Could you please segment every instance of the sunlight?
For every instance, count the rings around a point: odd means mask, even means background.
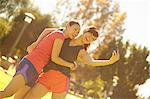
[[[125,21],[125,26],[126,30],[124,34],[123,35],[124,40],[130,40],[130,42],[132,42],[142,46],[147,46],[150,50],[150,41],[149,37],[150,31],[149,24],[150,26],[150,14],[148,10],[150,9],[150,1],[148,0],[115,0],[119,2],[120,8],[123,11],[127,12],[127,19]]]
[[[134,43],[137,43],[138,45],[147,46],[150,50],[150,43],[149,34],[150,30],[148,26],[150,25],[148,22],[149,21],[150,14],[148,10],[150,6],[149,7],[150,1],[148,0],[113,0],[119,2],[120,8],[121,10],[127,12],[127,18],[125,22],[125,26],[126,30],[124,34],[123,33],[124,40],[129,40]],[[38,6],[42,14],[50,13],[51,14],[55,14],[54,9],[55,11],[56,5],[56,3],[59,1],[57,0],[32,0],[35,5]],[[64,16],[65,18],[65,15],[61,15],[63,16],[58,18],[57,19],[58,24]],[[75,3],[73,2],[72,2],[73,4]],[[140,14],[141,13],[143,14]],[[142,25],[143,24],[145,25]]]
[[[37,6],[38,6],[42,14],[44,14],[51,13],[54,9],[57,2],[57,0],[32,0],[33,3]]]
[[[138,86],[138,88],[137,95],[145,99],[148,99],[146,98],[150,97],[150,79],[149,79],[143,84]]]

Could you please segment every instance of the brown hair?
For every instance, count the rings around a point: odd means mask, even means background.
[[[75,24],[79,25],[80,27],[80,24],[76,21],[70,21],[67,23],[71,26]]]
[[[93,34],[94,37],[98,37],[98,30],[97,32],[96,27],[92,26],[90,26],[84,30],[84,33],[89,32],[92,34]]]

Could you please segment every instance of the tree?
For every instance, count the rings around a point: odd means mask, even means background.
[[[1,26],[0,31],[0,39],[1,41],[3,37],[9,32],[10,28],[9,22],[5,19],[4,18],[0,18],[0,28]]]
[[[114,39],[114,41],[110,43],[106,49],[104,49],[104,50],[99,57],[100,58],[107,58],[111,56],[111,50],[112,50],[117,47],[118,47],[120,55],[121,55],[120,60],[116,63],[111,66],[109,66],[102,68],[97,68],[97,73],[98,71],[101,75],[101,78],[105,81],[107,82],[105,86],[107,86],[107,91],[108,95],[112,97],[112,99],[137,99],[135,87],[137,84],[141,84],[145,82],[145,80],[149,78],[149,66],[150,66],[146,60],[147,56],[148,58],[149,53],[148,49],[146,47],[142,48],[134,44],[134,45],[129,44],[128,42],[124,43],[120,40],[115,41]],[[101,49],[101,46],[99,46],[99,49]],[[114,77],[117,77],[117,79],[114,79]],[[111,94],[108,93],[112,92],[111,93]],[[123,91],[120,91],[121,90]]]
[[[10,18],[15,16],[19,13],[21,8],[25,8],[29,7],[31,3],[30,0],[0,0],[0,5],[1,3],[0,8],[0,14],[5,14],[5,18],[10,19]]]
[[[15,54],[19,53],[19,56],[21,56],[25,54],[26,54],[26,50],[27,46],[31,44],[34,40],[35,41],[40,34],[44,29],[44,28],[49,27],[53,27],[53,21],[51,20],[51,16],[49,15],[41,15],[39,11],[35,9],[32,9],[32,7],[29,11],[29,7],[28,9],[22,9],[20,12],[20,14],[14,18],[13,24],[10,32],[8,36],[6,37],[5,38],[3,42],[2,43],[3,48],[2,53],[3,55],[7,55],[10,50],[8,49],[11,48],[16,39],[20,32],[23,27],[23,26],[25,22],[24,23],[25,14],[23,13],[28,12],[29,12],[33,14],[36,18],[36,20],[33,20],[31,24],[28,25],[24,32],[20,41],[16,47],[16,49],[13,49],[14,53]]]
[[[8,21],[6,19],[2,18],[0,18],[0,46],[2,46],[2,43],[3,39],[7,34],[10,30],[10,26]],[[0,57],[1,55],[2,47],[0,47]]]
[[[83,28],[87,26],[94,25],[99,31],[100,36],[98,38],[94,43],[95,45],[93,46],[98,46],[100,43],[101,45],[101,50],[102,52],[103,48],[107,47],[108,43],[112,41],[114,38],[117,39],[122,38],[121,34],[122,35],[124,31],[125,30],[123,26],[125,18],[126,18],[126,14],[125,12],[121,12],[120,9],[119,4],[110,0],[79,0],[75,2],[74,0],[59,0],[57,4],[57,7],[55,12],[54,10],[55,15],[57,15],[53,17],[60,21],[59,23],[62,24],[67,20],[75,19],[81,22],[82,23],[81,25]],[[90,53],[93,53],[94,50],[91,50]],[[61,15],[63,17],[60,17]],[[96,55],[95,58],[97,58]],[[61,10],[64,9],[66,10]],[[58,15],[59,17],[57,17]],[[100,54],[100,51],[99,52]]]

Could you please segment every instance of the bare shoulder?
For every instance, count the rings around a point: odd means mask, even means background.
[[[81,49],[79,53],[80,58],[81,57],[86,55],[87,53],[85,49]]]

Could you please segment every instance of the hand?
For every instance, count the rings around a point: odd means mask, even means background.
[[[114,63],[118,61],[120,59],[120,55],[118,50],[116,51],[114,50],[110,59],[110,63]]]
[[[75,61],[70,67],[70,68],[72,71],[76,69],[77,67],[77,65]]]
[[[35,47],[36,49],[37,43],[35,42],[33,43],[29,46],[27,48],[27,52],[30,53]]]

